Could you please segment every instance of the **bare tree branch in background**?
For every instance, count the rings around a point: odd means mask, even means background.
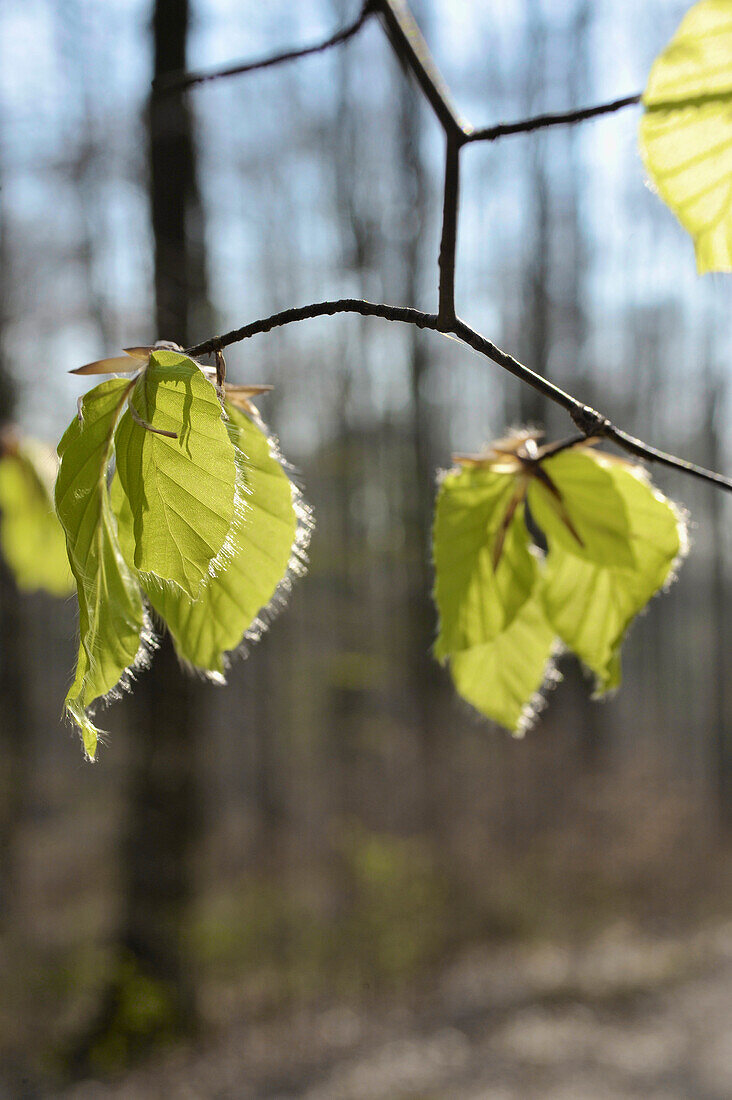
[[[231,65],[193,72],[183,70],[176,72],[167,73],[155,79],[153,86],[156,92],[163,95],[183,90],[194,85],[225,77],[242,74],[263,69],[319,53],[346,42],[360,30],[373,8],[373,4],[367,0],[356,19],[351,23],[319,43],[274,54],[253,62],[236,63]]]

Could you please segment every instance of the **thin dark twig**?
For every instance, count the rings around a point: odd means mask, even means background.
[[[411,323],[420,328],[427,328],[439,331],[437,316],[410,308],[370,302],[358,299],[339,299],[290,308],[263,319],[256,320],[240,328],[209,339],[187,349],[186,354],[195,357],[204,356],[257,335],[267,333],[273,329],[304,320],[344,313],[354,313],[364,316],[380,317],[387,320]]]
[[[199,70],[171,72],[153,82],[154,93],[162,95],[221,78],[252,72],[326,51],[345,42],[358,33],[374,9],[373,0],[366,0],[355,20],[323,41],[309,46],[296,48],[273,54],[261,59],[231,64],[225,66]]]
[[[483,141],[493,141],[508,135],[530,132],[558,125],[573,124],[618,111],[626,107],[639,104],[641,100],[642,92],[606,103],[562,113],[548,113],[509,123],[503,123],[488,127],[469,131],[464,140],[468,143]]]
[[[382,19],[388,37],[395,52],[408,70],[412,73],[436,115],[446,134],[463,139],[468,129],[454,105],[449,91],[432,57],[428,47],[406,3],[402,0],[374,0],[374,7]]]
[[[656,449],[618,428],[608,419],[515,359],[459,319],[444,323],[437,315],[424,313],[416,309],[354,299],[340,299],[291,308],[188,348],[186,353],[193,356],[206,355],[241,341],[286,325],[308,319],[345,313],[351,313],[411,324],[456,338],[536,390],[568,412],[582,434],[581,438],[600,437],[612,441],[622,449],[640,459],[665,466],[732,491],[732,479]]]
[[[454,138],[448,135],[446,144],[443,212],[439,260],[439,316],[442,322],[452,321],[456,318],[455,305],[455,280],[459,198],[459,188],[460,146]]]
[[[566,450],[572,449],[582,443],[587,443],[591,441],[592,437],[588,437],[583,433],[540,447],[540,460],[544,460],[555,456]]]
[[[707,470],[695,464],[661,451],[645,443],[613,425],[609,424],[604,434],[606,438],[612,441],[627,452],[643,460],[684,472],[690,475],[712,483],[728,490],[732,490],[732,479],[728,478],[721,474]]]

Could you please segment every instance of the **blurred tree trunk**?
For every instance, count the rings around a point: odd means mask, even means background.
[[[557,337],[563,348],[566,376],[561,382],[594,408],[595,392],[592,372],[586,358],[588,334],[587,300],[589,260],[582,197],[585,187],[586,171],[582,159],[583,127],[568,127],[564,136],[566,143],[566,170],[562,179],[562,201],[559,213],[559,239],[556,251],[558,272],[562,295]],[[586,676],[576,666],[571,678],[577,707],[580,765],[586,772],[599,772],[606,760],[607,738],[609,730],[608,710],[591,697]],[[589,0],[579,0],[567,28],[567,38],[561,52],[567,72],[567,102],[571,104],[586,103],[589,95],[591,8]]]
[[[363,448],[369,442],[358,440],[352,430],[351,405],[358,387],[353,364],[358,361],[365,375],[368,369],[368,336],[364,318],[356,318],[343,334],[336,380],[334,466],[331,484],[335,515],[332,568],[327,611],[331,646],[337,659],[331,661],[322,745],[327,786],[326,848],[329,854],[331,920],[342,922],[355,903],[356,889],[348,835],[361,809],[357,777],[360,751],[360,694],[344,673],[345,665],[337,657],[360,652],[369,644],[368,621],[358,624],[357,617],[366,589],[363,579],[364,560],[353,562],[360,546],[351,502],[363,483]],[[357,101],[351,87],[353,66],[347,53],[341,51],[336,58],[336,117],[332,155],[334,193],[341,250],[341,266],[353,277],[359,297],[368,297],[367,287],[375,249],[373,211],[368,192],[361,184],[363,150],[353,112]],[[332,5],[339,20],[345,19],[348,5],[339,0]]]
[[[132,731],[132,764],[129,829],[124,860],[126,911],[123,944],[143,972],[168,984],[174,1028],[186,1031],[193,1022],[193,989],[183,941],[184,922],[192,890],[191,859],[201,820],[197,778],[201,728],[205,718],[205,687],[181,671],[170,638],[166,633],[150,673],[141,678],[136,695],[139,718]],[[157,336],[187,346],[197,329],[195,312],[206,299],[205,258],[203,252],[203,219],[197,187],[193,128],[187,98],[173,95],[151,100],[149,113],[152,223],[154,239]],[[156,0],[153,19],[155,76],[186,67],[189,0]]]
[[[435,464],[433,454],[435,427],[426,395],[426,384],[431,364],[425,334],[410,326],[406,335],[411,401],[410,439],[413,462],[407,474],[410,504],[408,542],[413,557],[408,594],[408,675],[416,711],[418,743],[422,772],[421,827],[429,837],[438,838],[444,829],[444,759],[441,753],[440,671],[432,655],[437,623],[432,596],[431,528],[434,503]],[[420,304],[420,277],[425,268],[434,270],[436,258],[425,256],[424,233],[429,199],[425,164],[420,95],[411,79],[404,72],[398,74],[396,155],[394,166],[397,216],[400,228],[396,300],[415,307]],[[412,8],[424,34],[429,38],[429,9],[424,3]]]
[[[520,299],[525,305],[519,328],[519,358],[544,377],[547,372],[551,342],[549,289],[552,263],[550,184],[546,161],[546,134],[540,133],[529,137],[528,174],[529,205],[533,215],[533,230],[528,236],[528,253],[526,257]],[[528,115],[543,109],[546,72],[546,45],[547,31],[539,0],[527,0],[526,15],[527,54],[526,63],[527,83],[523,107]],[[545,397],[529,387],[521,385],[518,389],[518,418],[520,423],[543,428],[547,420],[549,403]]]
[[[727,532],[725,528],[726,509],[723,494],[713,488],[708,490],[712,551],[710,633],[712,648],[713,676],[710,704],[717,800],[717,821],[723,830],[732,830],[732,725],[729,712],[729,652],[727,646],[728,631],[726,617],[729,600],[729,591],[727,577]],[[706,371],[705,440],[708,448],[704,460],[709,462],[712,469],[724,469],[724,457],[720,429],[725,392],[722,380],[713,376],[711,371]]]
[[[118,942],[118,963],[99,1018],[81,1055],[87,1062],[107,1069],[134,1059],[152,1045],[192,1031],[196,1021],[193,980],[185,943],[186,920],[192,895],[192,855],[201,826],[198,773],[206,687],[182,672],[167,633],[155,655],[153,669],[140,677],[132,701],[127,835],[122,850],[123,915]],[[186,346],[199,329],[196,308],[204,314],[206,301],[202,213],[197,190],[193,128],[187,102],[182,96],[152,97],[149,110],[151,211],[155,250],[155,280],[157,336]],[[155,76],[185,67],[189,16],[188,0],[155,0],[153,22]]]

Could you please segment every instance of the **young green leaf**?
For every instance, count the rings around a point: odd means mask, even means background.
[[[236,472],[234,448],[226,429],[216,391],[195,362],[180,353],[156,349],[130,395],[128,411],[122,416],[115,437],[118,473],[132,511],[135,547],[134,565],[151,585],[157,581],[175,583],[191,596],[195,596],[201,584],[217,572],[234,548],[230,537],[235,516],[235,488]]]
[[[299,493],[289,480],[272,443],[257,422],[227,402],[228,427],[237,455],[243,516],[237,531],[237,549],[218,574],[200,589],[194,600],[177,586],[145,586],[153,608],[167,624],[180,659],[221,681],[227,666],[227,652],[236,649],[245,637],[255,641],[266,627],[269,618],[288,589],[291,576],[303,572],[305,551],[310,529],[309,512],[301,502]],[[131,514],[115,478],[112,501],[119,510],[120,538],[131,552]]]
[[[628,538],[633,550],[633,563],[629,566],[622,561],[601,563],[590,561],[577,550],[571,550],[566,539],[557,537],[558,529],[546,531],[549,547],[540,593],[548,620],[561,638],[596,675],[599,695],[620,685],[619,649],[624,635],[634,617],[673,574],[674,563],[685,548],[685,530],[683,522],[674,506],[652,487],[639,469],[607,456],[584,454],[584,459],[601,465],[611,480],[615,494],[622,500],[629,527]],[[606,498],[602,496],[596,500],[596,520],[604,528],[607,522]],[[572,510],[574,502],[567,489],[567,507]],[[557,476],[557,484],[562,488],[563,480]]]
[[[640,148],[646,167],[662,198],[694,239],[698,271],[732,271],[732,0],[702,0],[689,10],[672,41],[653,65],[643,99],[645,109],[640,126]]]
[[[574,556],[600,565],[634,567],[634,552],[630,537],[630,524],[625,502],[615,485],[609,468],[597,461],[591,449],[571,448],[542,461],[538,475],[532,478],[528,491],[528,500],[531,513],[551,544],[563,548]]]
[[[32,440],[22,439],[0,461],[0,547],[20,589],[26,591],[43,590],[60,597],[66,596],[75,588],[67,557],[65,537],[53,507],[53,487],[57,466],[56,456],[51,450]]]
[[[450,658],[450,670],[457,692],[481,713],[518,735],[523,734],[533,723],[538,711],[538,693],[551,671],[550,661],[555,644],[555,632],[547,622],[540,601],[532,594],[523,604],[507,626],[490,640],[452,654]],[[530,556],[535,590],[538,583],[538,564]],[[516,527],[516,538],[520,537],[521,526]]]
[[[114,379],[101,384],[84,396],[80,417],[73,420],[59,444],[60,465],[55,492],[57,513],[65,532],[69,559],[77,584],[79,605],[80,643],[75,678],[66,698],[66,709],[80,729],[88,759],[95,759],[99,731],[91,720],[90,709],[98,698],[109,696],[127,681],[132,671],[144,663],[150,638],[137,579],[124,560],[116,536],[116,527],[110,506],[107,477],[115,426],[132,384],[127,379]]]
[[[521,536],[520,509],[516,510],[519,480],[514,474],[497,471],[485,465],[450,471],[443,478],[438,493],[433,538],[436,579],[434,593],[440,620],[439,632],[434,651],[439,661],[459,651],[490,641],[506,629],[529,596],[534,582],[535,566],[528,549],[527,539]],[[498,564],[494,566],[497,548],[500,552]]]

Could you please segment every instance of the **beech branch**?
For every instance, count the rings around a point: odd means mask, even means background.
[[[460,118],[437,66],[404,0],[366,0],[356,20],[320,44],[232,67],[200,73],[174,74],[165,79],[164,90],[181,89],[205,80],[251,71],[328,49],[356,35],[372,12],[378,15],[398,59],[413,78],[433,110],[444,133],[446,146],[441,239],[438,263],[438,312],[432,315],[413,308],[355,299],[340,299],[291,308],[188,348],[188,355],[219,354],[224,347],[289,324],[323,316],[351,313],[410,324],[455,338],[567,411],[583,438],[597,437],[607,439],[637,458],[674,469],[732,491],[732,479],[656,449],[613,424],[608,418],[523,364],[458,318],[455,307],[455,278],[459,201],[460,155],[465,145],[480,141],[492,141],[506,135],[532,131],[556,125],[574,124],[640,103],[640,94],[561,114],[545,114],[511,123],[475,130]]]
[[[455,338],[493,362],[567,411],[584,438],[594,437],[605,438],[639,459],[680,471],[732,491],[732,479],[652,447],[616,426],[606,417],[523,364],[458,318],[445,321],[436,314],[429,314],[412,308],[357,299],[339,299],[290,308],[187,348],[186,355],[201,356],[216,353],[226,347],[283,326],[319,317],[350,313],[409,324]]]
[[[439,256],[439,316],[444,323],[456,319],[455,304],[455,280],[459,198],[460,146],[452,135],[448,135],[446,143],[442,227]]]

